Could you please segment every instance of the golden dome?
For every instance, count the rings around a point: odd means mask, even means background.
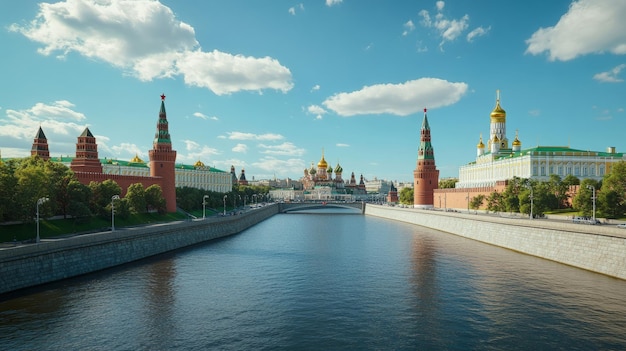
[[[486,148],[485,147],[485,143],[484,145],[482,138],[482,134],[480,137],[479,143],[477,144],[477,148],[482,149]]]
[[[498,89],[497,94],[496,105],[494,109],[491,113],[490,115],[491,119],[492,122],[501,123],[505,122],[506,118],[506,114],[505,110],[502,109],[500,105],[500,96],[499,91]]]
[[[521,146],[521,142],[518,138],[518,133],[516,130],[516,135],[514,141],[512,143],[513,146]]]
[[[324,154],[322,152],[322,157],[318,164],[317,163],[318,168],[327,169],[328,167],[328,165],[324,158]]]
[[[194,167],[205,167],[205,164],[199,160],[194,164]]]
[[[141,159],[139,158],[137,154],[136,154],[134,158],[129,161],[132,163],[146,163]]]

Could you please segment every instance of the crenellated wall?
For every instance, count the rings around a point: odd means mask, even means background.
[[[453,234],[576,267],[626,280],[626,230],[610,226],[593,226],[554,220],[550,221],[500,217],[493,215],[478,215],[440,211],[407,209],[367,204],[365,214],[414,224]]]
[[[202,220],[138,228],[123,229],[106,233],[87,234],[63,239],[42,241],[41,243],[0,250],[0,294],[101,270],[188,246],[238,233],[278,213],[278,205],[270,205],[234,216],[220,217],[212,217]]]

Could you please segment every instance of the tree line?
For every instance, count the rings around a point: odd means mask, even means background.
[[[504,191],[500,192],[494,191],[487,195],[478,195],[471,198],[469,205],[472,209],[484,209],[491,212],[506,212],[530,214],[532,209],[533,216],[543,216],[546,212],[569,208],[575,210],[579,215],[590,217],[594,214],[594,203],[596,217],[611,218],[611,219],[624,217],[626,213],[626,162],[622,161],[614,164],[611,170],[599,181],[587,178],[581,181],[573,175],[569,175],[562,179],[553,173],[547,181],[540,181],[515,177],[509,180]],[[400,193],[400,204],[413,205],[413,188],[403,188]],[[451,179],[446,179],[439,188],[453,188]],[[577,192],[573,195],[570,190],[578,186]]]
[[[113,200],[114,196],[123,193],[121,188],[115,181],[91,182],[88,186],[79,182],[73,171],[63,164],[46,161],[36,155],[31,157],[11,159],[0,163],[0,222],[7,222],[15,221],[22,222],[33,221],[38,210],[41,217],[45,218],[58,215],[64,218],[82,218],[94,216],[108,216],[111,212],[111,205],[115,207],[116,216],[124,217],[134,213],[141,213],[152,211],[166,212],[165,201],[160,186],[154,185],[144,188],[141,183],[131,184],[128,188],[125,197]]]

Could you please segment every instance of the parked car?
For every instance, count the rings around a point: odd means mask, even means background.
[[[620,223],[622,224],[618,224],[617,227],[619,228],[626,229],[626,223]]]

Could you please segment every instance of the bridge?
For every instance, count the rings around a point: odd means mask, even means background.
[[[280,203],[279,206],[279,213],[287,213],[306,210],[317,209],[339,208],[340,209],[351,209],[358,210],[362,214],[364,214],[366,205],[365,202],[340,202],[328,201],[322,202],[318,201],[316,202],[310,201],[312,202],[302,202]]]

